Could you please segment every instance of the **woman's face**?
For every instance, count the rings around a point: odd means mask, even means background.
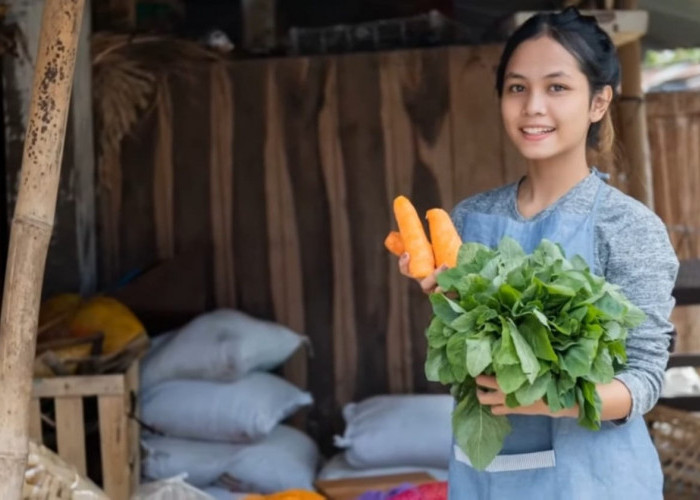
[[[601,119],[607,108],[610,88],[606,87],[606,92],[599,94],[591,101],[589,84],[576,59],[561,45],[547,35],[522,42],[513,53],[505,71],[504,86],[501,101],[501,110],[505,128],[509,136],[522,155],[529,160],[543,160],[552,159],[579,150],[584,152],[587,133],[590,123]]]

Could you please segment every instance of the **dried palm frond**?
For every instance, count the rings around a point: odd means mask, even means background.
[[[97,159],[98,193],[100,204],[105,278],[114,279],[118,268],[119,229],[119,214],[121,207],[121,145],[124,138],[146,114],[157,106],[156,95],[170,74],[183,78],[192,78],[193,68],[221,59],[220,55],[205,48],[195,42],[151,36],[136,37],[120,34],[98,33],[92,38],[94,112],[97,135]]]

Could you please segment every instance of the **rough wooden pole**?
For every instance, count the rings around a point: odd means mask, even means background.
[[[32,383],[32,373],[41,289],[47,252],[53,226],[66,124],[84,0],[47,0],[44,9],[33,83],[32,97],[26,132],[18,196],[11,228],[2,309],[0,316],[0,498],[4,500],[20,499],[28,446],[28,414]]]
[[[620,47],[618,51],[620,57],[622,77],[619,107],[620,113],[620,134],[624,152],[626,156],[628,194],[639,200],[653,210],[654,206],[652,174],[645,103],[641,80],[642,72],[641,64],[642,60],[641,47],[641,40],[636,40]],[[634,9],[637,5],[636,0],[622,0],[621,7],[625,9]]]

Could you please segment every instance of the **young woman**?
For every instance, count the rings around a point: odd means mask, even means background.
[[[507,42],[498,69],[496,85],[506,132],[521,154],[528,160],[527,174],[518,182],[460,201],[451,214],[463,241],[475,241],[495,247],[505,234],[514,238],[530,253],[544,237],[561,244],[569,257],[578,254],[585,258],[593,272],[620,286],[627,297],[648,315],[644,324],[630,332],[627,343],[628,365],[611,383],[596,387],[602,401],[602,430],[589,431],[577,425],[577,407],[552,414],[543,400],[526,407],[508,408],[494,377],[478,376],[479,400],[497,415],[508,415],[512,428],[501,453],[485,471],[476,471],[458,447],[454,448],[449,471],[449,499],[595,499],[661,499],[663,482],[659,460],[642,417],[654,405],[660,393],[672,327],[668,320],[674,302],[671,293],[679,265],[663,223],[650,209],[605,183],[606,176],[587,164],[587,148],[602,149],[611,146],[613,134],[608,111],[620,79],[619,64],[613,44],[592,18],[580,15],[574,8],[561,13],[536,15],[515,32]],[[419,282],[425,292],[434,291],[437,282],[434,274]],[[404,254],[399,261],[400,272],[407,275],[410,256]]]

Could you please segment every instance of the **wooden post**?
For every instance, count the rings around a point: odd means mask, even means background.
[[[32,373],[41,289],[47,252],[53,226],[68,110],[84,0],[46,0],[43,14],[24,149],[18,196],[11,228],[2,309],[0,316],[0,498],[7,500],[20,499],[28,449],[29,411],[32,384]]]
[[[628,193],[646,205],[653,210],[654,206],[652,173],[646,116],[646,109],[641,82],[641,43],[639,39],[621,46],[618,51],[620,57],[622,78],[619,107],[620,113],[620,135],[626,159],[623,164],[627,166],[626,171]],[[637,0],[622,0],[619,5],[625,9],[634,9],[637,5]]]

